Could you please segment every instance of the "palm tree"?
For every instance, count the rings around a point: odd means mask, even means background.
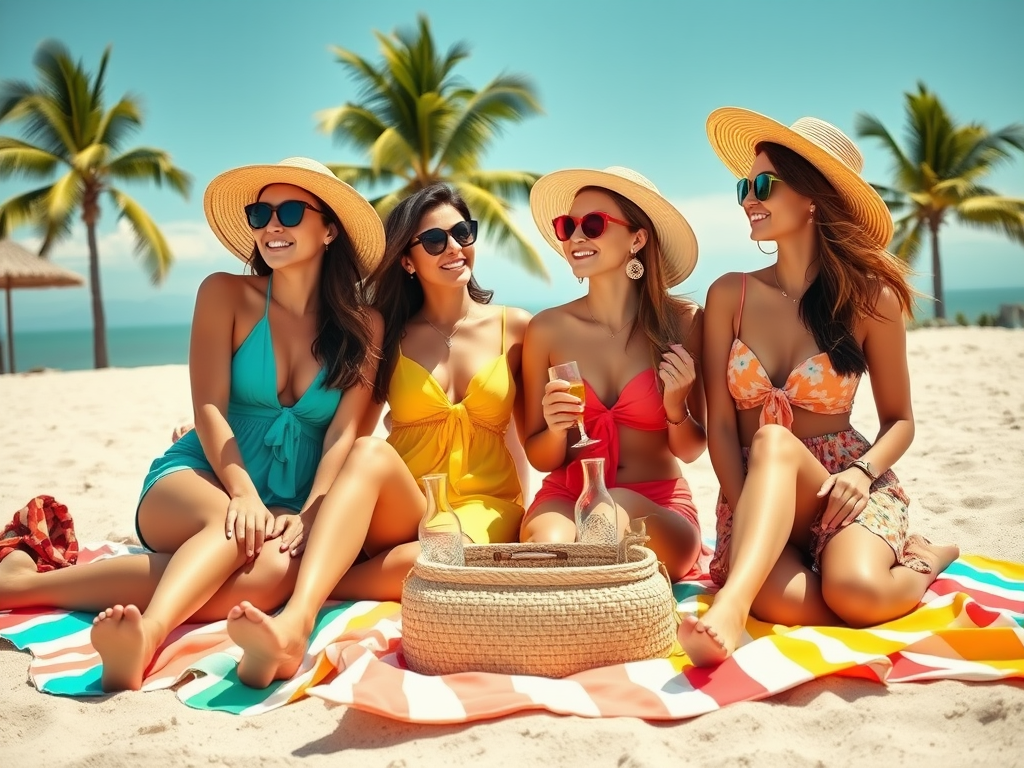
[[[40,254],[45,256],[53,245],[70,234],[76,210],[80,208],[88,239],[94,334],[94,358],[96,368],[108,367],[108,360],[96,233],[102,193],[106,193],[119,218],[125,218],[134,235],[136,248],[155,285],[164,279],[174,259],[166,241],[149,214],[131,197],[111,182],[147,180],[167,185],[186,198],[192,178],[174,165],[166,151],[145,147],[121,150],[126,138],[143,124],[139,102],[128,94],[106,110],[103,89],[111,48],[106,48],[94,79],[60,42],[44,41],[37,50],[33,61],[39,76],[38,86],[18,81],[0,82],[0,122],[7,120],[23,123],[26,141],[0,136],[0,179],[19,174],[32,179],[48,179],[59,169],[63,174],[55,181],[0,203],[0,238],[23,224],[36,224],[43,236]]]
[[[935,318],[945,318],[945,311],[938,232],[951,213],[960,224],[1000,232],[1013,241],[1024,245],[1024,200],[1001,195],[979,183],[995,166],[1010,159],[1013,149],[1024,151],[1024,125],[1014,124],[992,132],[978,123],[962,125],[955,122],[938,98],[922,83],[918,83],[918,92],[906,94],[906,150],[901,147],[877,118],[861,112],[856,118],[856,130],[859,136],[878,138],[894,160],[894,183],[892,187],[874,185],[897,218],[892,250],[905,261],[912,262],[920,249],[925,231],[930,232]]]
[[[540,257],[511,219],[509,198],[527,199],[538,174],[525,171],[481,170],[480,159],[489,142],[499,134],[504,123],[517,122],[542,111],[533,87],[524,76],[502,74],[477,91],[452,73],[457,64],[469,56],[468,46],[458,42],[442,55],[436,49],[427,18],[420,15],[416,30],[399,30],[388,36],[375,32],[383,58],[377,65],[346,49],[332,48],[338,60],[361,87],[360,101],[321,111],[317,116],[319,129],[368,152],[369,165],[335,164],[329,166],[339,178],[354,185],[372,188],[384,185],[388,191],[370,200],[382,217],[403,198],[437,181],[452,182],[499,245],[511,245],[510,255],[530,272],[548,278]]]

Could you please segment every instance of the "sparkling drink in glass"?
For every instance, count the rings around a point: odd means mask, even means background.
[[[572,361],[548,368],[549,380],[560,379],[569,382],[569,394],[579,398],[582,404],[585,404],[586,396],[584,383],[576,362]],[[577,425],[581,439],[570,447],[577,448],[599,443],[601,440],[588,437],[585,431],[583,416],[581,412],[577,418]]]

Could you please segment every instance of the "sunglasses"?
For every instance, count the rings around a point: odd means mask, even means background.
[[[768,172],[764,172],[756,175],[752,181],[744,177],[739,179],[737,183],[737,202],[742,206],[745,199],[748,196],[752,183],[755,197],[758,201],[765,201],[770,196],[773,182],[783,182],[783,180]]]
[[[448,230],[437,228],[428,229],[414,237],[410,243],[409,247],[420,244],[429,255],[438,256],[444,252],[448,246],[449,237],[453,238],[459,246],[465,247],[474,243],[476,239],[478,230],[478,222],[474,220],[463,220],[458,223]]]
[[[562,242],[568,241],[573,235],[577,227],[580,227],[584,235],[589,239],[594,239],[603,235],[607,228],[608,223],[612,222],[633,229],[633,225],[628,222],[617,219],[604,212],[591,212],[579,218],[568,215],[561,215],[552,220],[556,238]]]
[[[272,215],[276,212],[279,223],[285,227],[295,227],[302,221],[306,209],[312,210],[318,213],[324,213],[307,202],[296,200],[289,200],[274,206],[266,202],[258,202],[246,205],[244,209],[247,216],[250,227],[254,229],[262,229],[270,223]]]

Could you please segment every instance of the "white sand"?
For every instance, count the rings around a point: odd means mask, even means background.
[[[631,719],[593,721],[543,714],[519,716],[466,726],[412,726],[308,699],[256,719],[194,711],[179,703],[169,691],[77,700],[40,695],[25,681],[29,657],[5,646],[0,656],[0,766],[18,766],[325,765],[420,766],[538,765],[577,766],[929,764],[934,765],[1024,765],[1024,681],[976,685],[950,681],[885,687],[864,681],[835,679],[813,682],[763,702],[744,703],[688,721],[657,725]],[[908,340],[918,426],[915,444],[896,468],[912,498],[913,528],[939,541],[957,541],[964,551],[1024,561],[1024,332],[974,328],[914,331]],[[71,508],[82,540],[132,540],[135,501],[150,460],[165,448],[172,427],[191,413],[186,368],[174,367],[0,376],[0,512],[5,520],[37,493],[52,494]],[[706,455],[687,470],[706,530],[713,530],[713,506],[717,485]],[[871,437],[878,426],[866,381],[855,405],[854,424]]]

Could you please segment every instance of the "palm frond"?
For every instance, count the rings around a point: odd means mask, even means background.
[[[372,167],[349,164],[328,164],[328,168],[342,181],[354,187],[371,189],[377,185],[399,181],[409,182],[410,178],[385,169],[376,170]]]
[[[124,97],[103,115],[97,131],[96,143],[106,144],[116,151],[127,136],[142,126],[141,108],[134,98]]]
[[[476,169],[455,175],[454,179],[457,182],[465,181],[503,199],[510,200],[520,199],[528,201],[530,192],[541,174],[525,171],[503,170],[489,170]]]
[[[17,120],[24,116],[25,102],[34,95],[35,91],[32,85],[23,81],[5,80],[0,85],[0,122],[7,120]]]
[[[912,189],[916,184],[918,177],[917,169],[881,121],[873,116],[866,113],[859,113],[855,119],[855,130],[858,136],[864,138],[877,138],[888,151],[897,183],[897,187],[902,190]]]
[[[1001,231],[1008,239],[1020,244],[1024,244],[1024,200],[999,196],[977,196],[964,201],[955,209],[958,221],[967,226],[980,229]]]
[[[170,155],[165,151],[148,147],[140,147],[131,150],[113,159],[106,167],[106,173],[112,178],[128,181],[151,180],[158,186],[165,184],[187,199],[191,190],[192,177],[186,172],[174,165]]]
[[[919,255],[926,226],[926,221],[912,214],[902,218],[895,222],[894,234],[889,250],[900,259],[909,264],[913,264]]]
[[[499,198],[482,187],[466,182],[456,182],[457,187],[474,215],[484,226],[486,233],[502,250],[502,254],[509,257],[530,273],[549,281],[549,274],[537,251],[512,220],[506,204]]]
[[[162,283],[175,259],[162,233],[146,211],[133,199],[118,189],[109,189],[110,195],[119,212],[119,218],[124,218],[128,223],[135,239],[135,252],[142,260],[150,275],[151,282],[155,285]]]
[[[107,145],[95,143],[88,146],[75,154],[72,160],[72,166],[80,173],[84,176],[94,176],[105,165],[109,156],[110,149]]]
[[[0,204],[0,239],[8,237],[17,229],[23,225],[30,224],[39,220],[39,212],[43,201],[49,193],[51,185],[47,185],[12,197]]]
[[[371,167],[378,173],[412,167],[415,171],[419,165],[416,151],[408,145],[403,136],[395,128],[387,128],[370,149],[370,155]]]
[[[343,142],[347,141],[361,148],[371,147],[388,127],[375,113],[363,106],[350,104],[346,104],[339,107],[322,110],[315,114],[319,130]]]
[[[50,176],[60,162],[60,158],[43,149],[13,138],[5,137],[0,137],[0,179],[11,175],[18,174],[31,178],[44,178]]]
[[[59,222],[69,218],[82,202],[84,194],[84,186],[81,174],[75,170],[71,169],[50,186],[49,193],[43,201],[40,213],[40,218],[44,226],[48,226],[49,222]]]

